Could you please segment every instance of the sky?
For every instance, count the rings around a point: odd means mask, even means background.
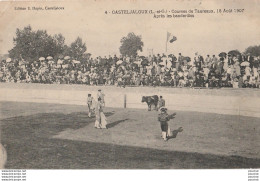
[[[143,51],[139,55],[148,55],[148,51],[152,49],[154,54],[160,53],[175,54],[181,53],[186,56],[194,56],[195,51],[202,55],[213,54],[217,54],[223,51],[226,52],[230,50],[237,49],[243,51],[249,46],[260,45],[260,0],[206,0],[175,0],[171,1],[151,0],[125,0],[121,1],[117,0],[107,1],[103,0],[89,1],[72,1],[14,2],[8,2],[0,1],[0,54],[6,54],[13,46],[13,40],[17,28],[21,29],[30,24],[33,30],[43,29],[52,35],[60,33],[65,37],[66,44],[71,44],[79,35],[87,45],[87,52],[92,54],[92,56],[106,56],[115,54],[119,55],[120,39],[124,36],[133,31],[136,35],[141,35],[144,43]],[[193,9],[207,10],[228,9],[232,9],[233,13],[194,14],[195,18],[154,18],[152,14],[144,15],[111,14],[113,10],[123,10],[151,10],[155,11],[164,9],[169,11],[174,10],[195,10]],[[45,8],[45,6],[55,6],[64,7],[64,10],[49,11],[45,10],[41,11],[15,10],[15,7],[41,7]],[[177,41],[168,44],[166,53],[166,35],[167,31],[177,37]],[[244,13],[234,13],[234,9],[244,9]],[[105,11],[111,12],[105,15]]]

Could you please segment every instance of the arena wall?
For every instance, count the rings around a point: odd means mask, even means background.
[[[180,88],[149,87],[130,87],[122,88],[118,87],[100,86],[72,85],[62,85],[24,84],[13,84],[9,83],[7,84],[0,84],[0,101],[10,101],[27,102],[48,103],[69,104],[80,105],[86,105],[87,94],[90,93],[96,98],[98,89],[102,89],[105,94],[106,107],[123,108],[124,106],[124,97],[126,97],[126,108],[134,108],[147,109],[147,105],[141,102],[142,96],[151,95],[162,95],[166,101],[166,106],[169,110],[174,111],[182,110],[183,111],[192,111],[224,114],[249,116],[256,117],[260,117],[260,89],[202,89]]]

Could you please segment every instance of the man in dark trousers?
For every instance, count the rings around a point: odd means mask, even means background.
[[[105,94],[100,90],[102,89],[99,89],[97,94],[97,98],[101,98],[102,107],[103,106],[105,106],[105,99],[104,101]]]
[[[88,111],[88,117],[91,117],[92,110],[93,98],[90,93],[89,95],[88,93],[87,101]]]
[[[180,67],[181,66],[183,65],[183,57],[181,53],[179,53],[179,54],[176,65],[176,67],[177,71]]]
[[[165,141],[169,140],[167,138],[168,134],[167,136],[168,128],[168,122],[171,118],[172,120],[176,114],[177,113],[173,113],[172,115],[169,115],[167,112],[167,108],[163,107],[160,110],[160,114],[158,116],[158,120],[160,123],[161,128],[162,132],[162,137],[164,140]]]
[[[250,64],[250,68],[252,69],[253,67],[253,62],[254,60],[253,55],[252,57],[250,53],[248,53],[247,60]]]

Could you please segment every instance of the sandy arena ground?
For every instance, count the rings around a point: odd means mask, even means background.
[[[218,89],[209,90],[157,88],[140,87],[136,88],[99,87],[64,85],[11,84],[1,84],[0,93],[0,108],[1,142],[5,147],[8,155],[6,168],[47,169],[51,168],[56,169],[63,168],[67,169],[106,168],[260,168],[260,163],[260,117],[259,108],[260,92],[255,89]],[[173,135],[167,142],[162,141],[160,127],[157,117],[158,112],[154,111],[148,112],[146,105],[140,102],[141,95],[161,93],[166,99],[166,103],[170,108],[169,113],[177,112],[177,117],[169,122]],[[88,92],[95,92],[100,88],[106,93],[107,106],[105,110],[108,120],[108,129],[102,130],[94,128],[95,117],[88,118],[85,97]],[[133,97],[132,102],[128,100],[127,109],[122,108],[124,103],[121,98],[125,94]],[[181,126],[183,131],[178,131]]]
[[[108,129],[102,130],[94,128],[94,124],[95,118],[87,118],[86,106],[54,104],[1,102],[1,141],[6,147],[8,157],[6,168],[44,169],[53,168],[51,169],[108,168],[215,168],[259,168],[260,164],[259,146],[260,130],[260,125],[259,118],[226,115],[185,111],[177,111],[177,115],[175,119],[170,121],[170,126],[174,134],[174,136],[166,142],[162,141],[160,127],[157,121],[157,112],[137,109],[129,109],[107,108],[105,109],[108,119]],[[178,132],[178,127],[183,127],[183,132]]]
[[[116,112],[107,119],[110,124],[109,129],[105,130],[94,129],[92,124],[76,130],[66,130],[58,134],[55,138],[102,143],[107,143],[111,144],[124,145],[164,150],[175,151],[205,153],[220,155],[233,155],[251,158],[260,158],[260,145],[256,143],[260,143],[260,119],[247,117],[226,116],[215,114],[206,114],[191,112],[177,112],[177,117],[169,122],[172,131],[176,134],[176,138],[170,139],[166,144],[161,138],[161,134],[159,122],[157,120],[158,112],[154,111],[149,112],[147,111],[135,109],[122,109],[118,110],[112,110]],[[183,132],[178,132],[178,128],[183,127]]]

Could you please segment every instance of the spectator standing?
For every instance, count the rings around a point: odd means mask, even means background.
[[[165,107],[165,101],[161,95],[158,102],[158,106],[159,110],[161,107]]]
[[[205,57],[205,65],[206,67],[210,67],[211,62],[211,58],[210,55],[207,55],[206,59]]]
[[[182,65],[183,61],[183,57],[181,53],[179,53],[179,54],[176,65],[176,69],[178,70]]]

